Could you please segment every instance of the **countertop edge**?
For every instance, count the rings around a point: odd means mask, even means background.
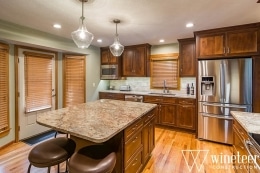
[[[151,91],[128,91],[112,90],[102,90],[98,92],[113,93],[114,93],[134,95],[141,95],[156,96],[170,97],[181,98],[185,98],[196,99],[196,95],[190,95],[184,94],[172,93],[168,95],[166,94],[153,92],[153,94],[151,94]],[[176,95],[171,95],[171,94],[175,94]]]
[[[245,112],[235,111],[231,111],[231,114],[239,123],[249,134],[252,133],[256,134],[260,134],[260,117],[260,113]],[[259,122],[257,121],[256,120],[256,119],[259,120]]]

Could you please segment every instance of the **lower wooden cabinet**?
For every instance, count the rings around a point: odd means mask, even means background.
[[[154,140],[155,131],[154,127],[155,115],[156,111],[155,111],[153,112],[152,112],[145,117],[144,116],[144,120],[143,135],[143,161],[144,163],[148,162],[149,159],[151,155],[151,153],[155,146],[155,138]]]
[[[160,121],[160,124],[165,125],[172,126],[176,126],[176,122],[177,110],[177,105],[165,104],[161,104],[160,107],[160,113],[159,117]]]
[[[99,92],[99,99],[108,99],[121,100],[125,100],[125,95],[120,93],[115,93],[103,92]]]
[[[196,118],[195,113],[195,99],[179,99],[178,111],[177,116],[177,126],[181,128],[192,130],[195,130],[195,124]]]
[[[248,139],[247,133],[239,123],[235,120],[233,120],[233,154],[235,155],[239,154],[241,156],[248,156],[248,154],[245,147],[244,142],[244,141]],[[233,163],[235,167],[239,168],[241,169],[236,169],[236,172],[239,173],[249,173],[249,166],[247,162],[246,164],[246,161],[243,162],[235,160]],[[251,173],[251,170],[250,171]]]
[[[194,131],[196,130],[196,99],[188,98],[165,97],[162,96],[144,96],[144,102],[151,103],[156,103],[158,106],[157,119],[156,124],[168,126],[172,127],[176,127],[182,129]]]
[[[144,167],[144,166],[148,161],[150,157],[155,145],[154,132],[154,121],[157,110],[158,109],[154,109],[146,114],[145,116],[138,120],[127,128],[125,129],[124,134],[124,163],[125,173],[139,173]]]

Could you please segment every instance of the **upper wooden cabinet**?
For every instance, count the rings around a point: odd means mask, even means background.
[[[118,64],[118,58],[120,57],[117,57],[113,56],[109,49],[110,48],[101,48],[101,65],[112,64]]]
[[[252,24],[237,26],[223,28],[210,30],[202,31],[195,32],[196,40],[196,57],[201,59],[205,58],[228,57],[242,57],[256,55],[260,54],[260,23],[255,23],[257,24]]]
[[[189,38],[185,39],[178,39],[179,45],[179,73],[180,77],[195,77],[196,75],[196,66],[195,64],[196,60],[195,55],[195,38]]]
[[[144,77],[149,75],[149,62],[150,50],[151,46],[148,44],[141,44],[143,45],[126,46],[123,53],[122,58],[122,75],[126,77]]]

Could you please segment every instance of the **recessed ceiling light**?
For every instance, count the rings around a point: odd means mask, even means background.
[[[166,40],[163,39],[160,39],[159,42],[162,43]]]
[[[97,39],[97,42],[101,43],[102,41],[102,39]]]
[[[61,25],[59,24],[54,24],[53,27],[59,29],[61,28]]]
[[[193,27],[195,25],[192,23],[187,23],[186,26],[188,28]]]

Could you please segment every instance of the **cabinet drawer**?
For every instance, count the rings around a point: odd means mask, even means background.
[[[184,98],[180,98],[179,100],[179,104],[185,104],[188,105],[186,104],[191,105],[195,105],[195,99]]]
[[[140,172],[143,166],[142,155],[142,151],[139,151],[135,157],[133,158],[129,164],[130,165],[127,165],[125,169],[125,173],[136,173]]]
[[[233,128],[237,130],[238,134],[245,140],[249,139],[248,138],[248,133],[247,133],[245,129],[244,131],[244,128],[240,125],[238,121],[234,119],[233,122]]]
[[[154,109],[148,113],[148,114],[144,116],[143,120],[144,124],[148,123],[149,121],[153,119],[156,115],[155,116],[156,112],[156,109],[158,108],[156,108]]]
[[[99,99],[109,99],[120,100],[124,100],[124,94],[116,93],[111,93],[99,92]]]
[[[140,130],[138,133],[129,140],[126,142],[125,143],[125,152],[124,152],[125,154],[124,159],[125,157],[125,165],[128,165],[129,161],[137,151],[141,146],[142,148],[142,134]]]
[[[158,103],[162,101],[162,97],[160,96],[144,96],[144,102],[148,102],[151,103],[149,102],[154,103]]]
[[[174,103],[172,104],[178,103],[178,98],[172,97],[163,97],[163,100],[162,98],[163,103]]]
[[[132,136],[133,135],[137,133],[137,131],[138,131],[142,128],[143,124],[143,123],[142,119],[137,120],[135,123],[134,123],[125,129],[124,133],[124,137],[125,141],[129,140]]]

